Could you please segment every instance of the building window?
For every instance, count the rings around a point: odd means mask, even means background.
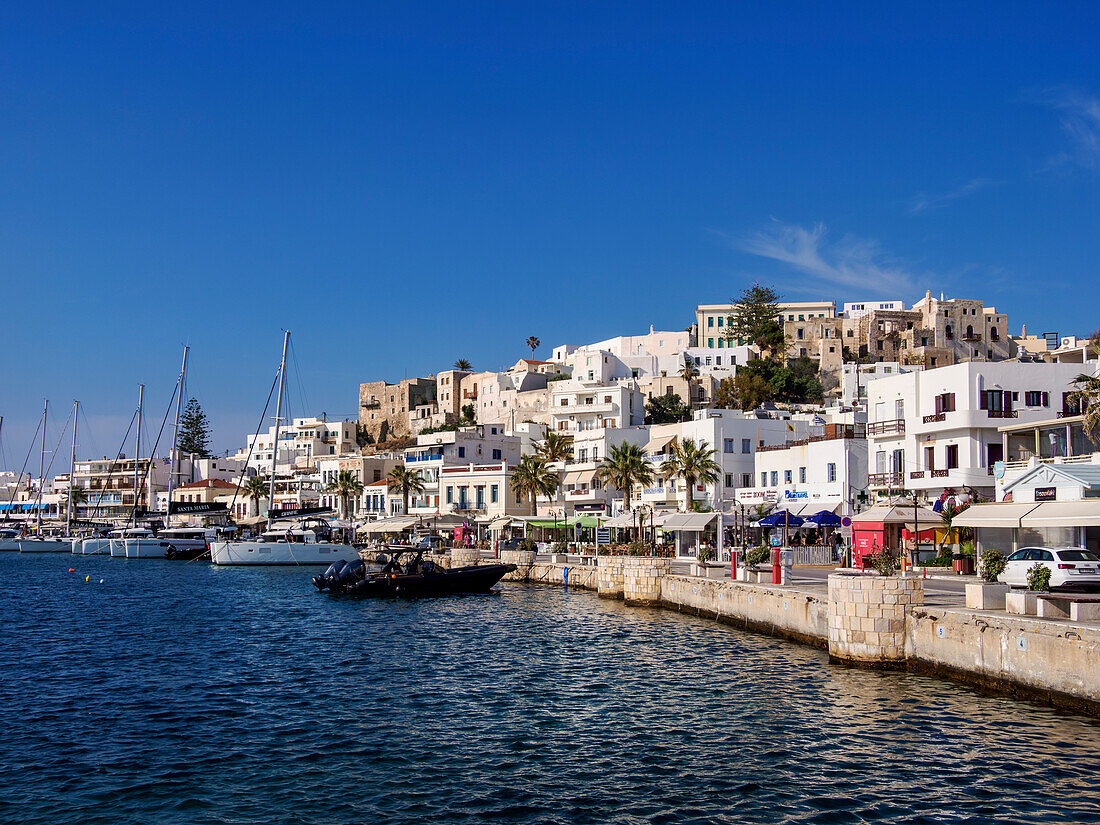
[[[730,438],[726,438],[724,441],[724,447],[723,449],[724,453],[734,453],[734,439]]]
[[[458,457],[461,458],[465,457],[465,447],[461,446],[460,446],[456,449],[458,449]]]
[[[724,322],[724,318],[722,317],[718,317],[717,322],[717,326],[719,327],[723,327]]]
[[[492,456],[493,460],[501,460],[502,456],[502,450],[498,449],[492,449]]]
[[[447,486],[446,491],[446,504],[453,504],[453,486]]]
[[[800,483],[806,483],[806,478],[807,474],[806,471],[806,467],[799,467],[799,475]]]
[[[741,476],[741,487],[752,488],[752,475],[749,473],[743,473]]]
[[[743,438],[741,441],[741,450],[742,454],[751,454],[752,449],[751,444],[751,439]]]
[[[707,344],[708,348],[714,348],[715,344],[714,343],[714,338],[708,338],[707,340]]]
[[[1049,395],[1047,392],[1035,391],[1025,391],[1025,404],[1028,406],[1036,406],[1049,407]]]
[[[958,468],[958,445],[948,445],[946,451],[947,469],[954,469]]]
[[[733,473],[725,473],[725,487],[729,488],[734,486],[733,479]]]
[[[827,480],[830,482],[836,482],[836,463],[827,463]]]
[[[784,471],[784,484],[788,484],[792,483],[792,471],[788,469]]]
[[[713,328],[714,326],[714,322],[715,320],[713,316],[709,316],[707,320],[707,324],[708,328]]]

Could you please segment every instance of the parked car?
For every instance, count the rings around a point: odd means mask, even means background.
[[[442,552],[444,546],[443,537],[436,535],[421,536],[414,546],[418,549],[424,550],[431,553],[437,553]]]
[[[524,539],[523,537],[513,537],[500,542],[499,549],[502,551],[511,551],[518,550]]]
[[[1082,547],[1024,547],[1007,557],[1005,569],[997,580],[1015,587],[1027,587],[1027,571],[1037,563],[1043,564],[1051,570],[1050,588],[1058,589],[1100,590],[1100,555]]]

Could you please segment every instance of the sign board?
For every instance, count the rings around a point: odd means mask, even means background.
[[[808,491],[785,490],[784,495],[785,499],[790,500],[808,499]]]
[[[279,510],[273,510],[268,514],[274,519],[284,519],[299,518],[333,512],[332,508],[318,507],[306,507],[304,508],[299,508]]]
[[[852,521],[850,517],[844,516],[841,520],[841,525],[845,528],[850,530],[852,525]]]
[[[1002,461],[996,461],[993,466],[993,474],[996,479],[1000,479],[1004,477],[1005,473],[1005,463]]]
[[[770,547],[782,547],[782,536],[770,536]]]
[[[1036,502],[1045,501],[1052,501],[1056,500],[1057,488],[1053,487],[1047,487],[1043,488],[1034,488],[1034,499]]]
[[[846,527],[844,526],[839,527],[837,533],[847,540],[851,540],[853,535],[853,529],[850,525]]]
[[[196,502],[185,502],[173,501],[169,503],[168,515],[179,514],[202,514],[223,513],[227,511],[227,504],[223,502],[200,503]]]
[[[580,541],[582,533],[582,526],[579,521],[574,524],[574,530],[575,536],[577,541]]]
[[[596,542],[599,544],[610,544],[611,533],[611,529],[607,527],[601,527],[596,529]]]

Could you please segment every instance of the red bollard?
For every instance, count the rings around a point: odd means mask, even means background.
[[[736,548],[732,548],[730,553],[731,559],[731,568],[730,575],[731,581],[737,581],[737,552]]]
[[[773,584],[781,584],[782,578],[781,579],[780,548],[773,548],[773,569],[772,573],[773,577]]]

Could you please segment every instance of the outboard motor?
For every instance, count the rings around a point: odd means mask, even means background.
[[[366,565],[362,560],[358,561],[346,563],[338,572],[335,577],[335,582],[341,586],[345,587],[363,578],[366,570]]]
[[[312,581],[319,590],[324,590],[335,584],[339,575],[350,563],[345,560],[338,560],[330,565],[324,573],[313,577]]]

